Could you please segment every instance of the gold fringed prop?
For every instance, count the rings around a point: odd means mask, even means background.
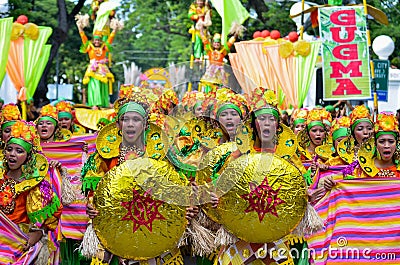
[[[215,235],[208,229],[201,225],[197,219],[193,219],[190,223],[180,241],[178,247],[187,245],[191,246],[192,253],[196,255],[203,256],[213,253],[216,248],[214,244],[215,239]]]
[[[226,230],[223,225],[221,225],[216,234],[215,241],[216,242],[214,242],[217,247],[222,246],[228,246],[228,245],[236,243],[239,239],[235,236]]]
[[[119,31],[123,29],[124,27],[124,22],[122,20],[114,19],[116,18],[112,19],[110,23],[110,27],[111,29]]]
[[[92,222],[89,222],[86,230],[84,234],[82,242],[79,248],[80,251],[84,257],[89,258],[95,257],[96,253],[97,253],[100,242],[93,228],[93,226]]]
[[[47,235],[43,235],[41,239],[40,240],[40,244],[41,242],[42,246],[38,254],[35,264],[40,265],[48,265],[49,263],[50,253],[48,245],[48,239]]]
[[[76,200],[76,195],[73,189],[73,187],[67,175],[68,174],[66,168],[62,168],[60,172],[60,173],[62,177],[61,194],[62,204],[64,205],[68,205],[72,203],[72,202]]]
[[[292,234],[296,235],[301,237],[305,235],[309,235],[313,233],[317,232],[323,229],[324,225],[323,221],[310,203],[307,203],[307,208],[302,220],[301,221],[293,231]]]

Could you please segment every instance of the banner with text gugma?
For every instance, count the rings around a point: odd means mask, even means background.
[[[338,6],[338,7],[319,8],[320,32],[322,42],[323,74],[324,86],[324,100],[357,99],[367,99],[371,98],[370,78],[370,68],[366,18],[363,7],[354,7]]]

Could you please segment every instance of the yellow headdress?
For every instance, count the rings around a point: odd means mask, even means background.
[[[249,103],[250,109],[255,115],[256,116],[264,114],[271,114],[277,118],[278,121],[280,118],[280,113],[278,107],[278,101],[276,97],[275,92],[272,90],[261,87],[256,87],[258,88],[254,89],[250,95],[247,95]]]
[[[56,108],[58,112],[58,118],[64,118],[66,117],[72,119],[73,117],[72,112],[73,106],[69,102],[63,101],[61,101],[56,104]]]
[[[397,138],[399,135],[398,121],[393,113],[387,112],[382,112],[378,114],[376,122],[374,127],[376,138],[383,134],[392,134]]]
[[[372,125],[372,118],[370,114],[369,110],[366,106],[362,105],[359,105],[354,108],[350,115],[351,123],[351,128],[353,132],[354,130],[354,128],[361,122],[370,122]]]
[[[335,119],[332,124],[331,130],[332,140],[334,141],[339,138],[345,136],[349,136],[350,134],[350,126],[351,122],[350,118],[346,116],[342,116],[342,117]]]
[[[36,132],[36,129],[33,123],[29,123],[24,121],[15,121],[17,122],[13,124],[11,128],[11,136],[7,143],[8,144],[17,144],[24,148],[28,154],[32,149],[33,147],[37,147],[40,142],[39,138]]]
[[[11,103],[3,106],[1,114],[1,126],[2,130],[7,127],[15,123],[15,121],[20,120],[21,120],[21,114],[17,105]]]

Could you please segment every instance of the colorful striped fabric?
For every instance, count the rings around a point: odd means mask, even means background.
[[[329,193],[316,204],[315,208],[325,223],[325,230],[310,236],[307,240],[311,255],[317,265],[324,264],[400,264],[400,179],[375,178],[367,179],[340,180]]]
[[[78,199],[69,205],[64,205],[60,222],[61,232],[64,237],[79,240],[81,240],[86,229],[88,218],[86,214],[86,203],[85,198],[81,192],[81,169],[85,161],[87,156],[82,150],[83,142],[57,142],[53,143],[48,143],[43,145],[43,151],[50,160],[58,160],[62,165],[68,169],[68,177],[74,189],[76,195]]]
[[[82,135],[72,136],[69,142],[86,142],[88,145],[88,154],[90,154],[96,151],[96,141],[97,133],[93,134],[88,134]]]
[[[348,166],[346,165],[342,166],[330,166],[327,168],[329,169],[324,171],[318,170],[318,173],[314,175],[312,186],[311,184],[310,188],[315,189],[317,188],[320,181],[322,179],[325,177],[333,175],[335,176],[334,180],[339,180],[336,176],[340,173],[341,173],[341,169],[342,170]],[[340,176],[340,180],[344,177]]]
[[[43,245],[39,242],[32,247],[26,252],[23,251],[23,246],[27,244],[28,236],[22,232],[18,226],[14,223],[1,211],[0,212],[0,264],[10,265],[13,264],[19,265],[26,264],[33,264],[33,260],[35,259],[39,252],[42,246]]]

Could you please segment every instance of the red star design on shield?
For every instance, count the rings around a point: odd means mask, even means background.
[[[131,201],[127,202],[121,202],[121,205],[128,210],[127,214],[120,220],[131,220],[133,223],[133,234],[142,224],[152,233],[152,224],[154,220],[165,220],[165,216],[164,218],[159,211],[159,207],[164,203],[159,200],[154,200],[151,196],[151,189],[147,190],[142,196],[137,190],[133,189],[133,197]]]
[[[259,221],[261,222],[266,214],[270,213],[278,218],[278,215],[276,207],[281,204],[285,203],[285,201],[277,197],[281,187],[274,191],[270,185],[269,187],[267,178],[265,178],[260,185],[255,187],[253,183],[249,183],[251,191],[247,194],[241,195],[241,199],[242,198],[249,202],[249,206],[245,210],[246,213],[254,211],[258,213]]]

